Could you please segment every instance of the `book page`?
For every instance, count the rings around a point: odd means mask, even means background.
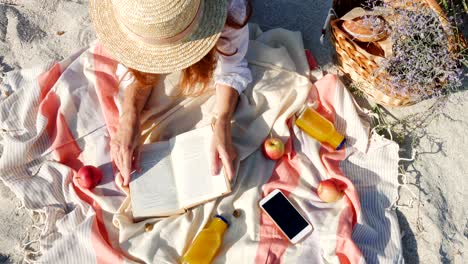
[[[185,134],[183,134],[174,138],[174,148],[172,154],[172,160],[176,184],[178,187],[179,200],[182,206],[189,207],[193,205],[219,196],[230,191],[223,172],[216,176],[211,175],[209,162],[209,153],[212,134],[212,130],[210,126],[208,127],[197,129]]]
[[[144,145],[142,146],[141,161],[142,172],[133,174],[130,184],[130,189],[133,214],[135,218],[142,217],[170,215],[181,209],[177,199],[177,188],[174,179],[170,153],[171,147],[170,143],[167,141]]]

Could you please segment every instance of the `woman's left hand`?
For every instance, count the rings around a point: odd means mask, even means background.
[[[237,158],[237,153],[233,145],[232,140],[231,124],[229,120],[223,119],[218,119],[214,125],[213,129],[213,136],[211,144],[210,153],[210,159],[211,171],[212,175],[216,175],[220,173],[221,165],[224,167],[226,173],[229,179],[232,180],[235,173],[234,162]]]

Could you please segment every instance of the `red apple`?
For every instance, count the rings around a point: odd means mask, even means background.
[[[341,199],[344,194],[343,190],[339,190],[338,186],[336,184],[335,180],[331,179],[321,181],[318,187],[317,192],[318,195],[321,200],[327,203],[331,203],[335,202],[340,199]]]
[[[75,178],[79,185],[83,188],[89,189],[93,189],[102,179],[103,176],[101,171],[97,168],[93,166],[87,165],[89,166],[85,166],[81,167],[75,177]]]
[[[280,139],[276,138],[270,138],[266,139],[263,145],[263,149],[264,155],[268,158],[272,160],[276,160],[282,157],[284,153],[284,145],[282,141]]]

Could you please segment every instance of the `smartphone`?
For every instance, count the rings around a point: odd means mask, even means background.
[[[308,235],[313,229],[312,225],[306,220],[286,197],[279,189],[275,189],[259,202],[259,204],[263,211],[269,216],[284,235],[294,244],[298,242]]]

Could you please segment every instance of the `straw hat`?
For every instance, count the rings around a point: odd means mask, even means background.
[[[126,66],[143,72],[154,73],[168,73],[180,70],[188,67],[202,59],[215,45],[226,22],[228,6],[228,0],[90,0],[90,13],[98,38],[107,51],[117,60]]]

